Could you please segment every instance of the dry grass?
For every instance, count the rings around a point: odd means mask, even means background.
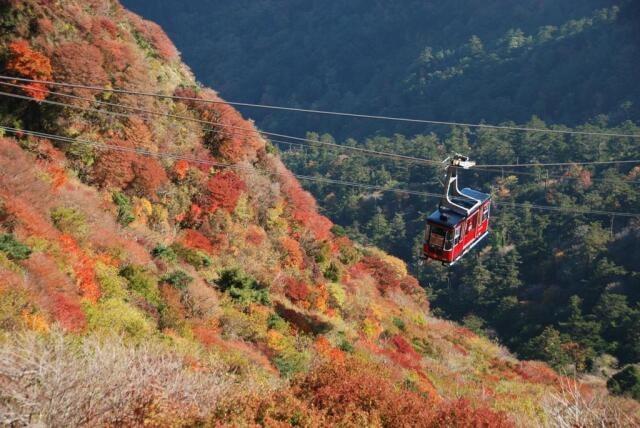
[[[222,364],[187,364],[182,356],[159,345],[130,346],[118,337],[105,340],[93,338],[70,338],[56,332],[44,338],[28,332],[9,339],[0,345],[0,426],[24,426],[38,424],[46,426],[137,426],[154,419],[162,425],[171,421],[180,424],[202,421],[213,412],[223,397],[257,388],[253,385],[248,385],[231,376]]]
[[[543,403],[543,407],[546,414],[548,426],[562,428],[585,427],[635,427],[640,426],[640,416],[626,411],[627,406],[620,400],[610,396],[604,390],[586,390],[579,382],[566,378],[561,381],[559,390],[547,396]],[[628,409],[634,409],[631,405]]]

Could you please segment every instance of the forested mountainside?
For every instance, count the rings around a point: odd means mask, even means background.
[[[581,124],[602,113],[615,123],[640,118],[640,88],[635,83],[640,72],[640,3],[629,0],[588,0],[577,2],[533,0],[513,1],[499,0],[483,1],[475,0],[437,1],[409,0],[390,2],[361,0],[343,1],[309,0],[260,1],[203,1],[199,2],[124,0],[126,4],[165,27],[201,80],[214,86],[228,99],[279,105],[469,122],[529,121],[533,114],[550,123]],[[391,124],[254,110],[246,110],[264,128],[299,134],[309,131],[329,132],[338,137],[367,137],[379,131],[387,135],[398,132],[408,135],[425,132],[425,128]]]
[[[506,350],[460,326],[431,316],[426,293],[400,260],[377,249],[356,244],[316,211],[315,201],[282,164],[274,147],[212,90],[199,86],[160,27],[127,11],[116,0],[10,0],[0,5],[0,62],[2,79],[0,158],[0,424],[11,426],[409,426],[446,427],[635,424],[639,410],[636,401],[610,396],[600,382],[577,382],[557,374],[543,363],[516,360]],[[117,88],[168,95],[174,98],[142,97]],[[50,82],[78,82],[103,89],[56,86]]]
[[[343,155],[316,146],[287,151],[283,157],[293,171],[339,180],[380,186],[381,191],[316,182],[307,184],[331,218],[345,227],[345,233],[356,240],[376,245],[409,262],[411,269],[428,289],[436,313],[461,322],[478,333],[498,338],[521,357],[543,359],[562,371],[577,371],[610,376],[618,365],[640,362],[640,291],[638,287],[640,276],[639,243],[640,232],[639,165],[635,164],[588,166],[574,165],[552,168],[481,168],[461,172],[461,185],[492,193],[494,201],[489,242],[449,270],[433,262],[420,266],[419,259],[426,219],[437,206],[438,199],[384,191],[395,188],[441,194],[444,167],[370,157]],[[627,138],[573,136],[545,133],[522,134],[511,131],[457,129],[443,139],[435,135],[376,137],[358,143],[352,140],[343,143],[381,152],[393,152],[425,159],[440,159],[453,152],[467,153],[480,164],[511,164],[533,162],[571,162],[608,161],[612,159],[640,159],[640,145],[637,139]],[[588,126],[582,130],[640,135],[640,128],[628,122],[624,127]],[[533,205],[557,207],[561,212],[538,210]],[[534,121],[523,125],[545,129],[545,123]],[[309,137],[334,142],[329,135]],[[618,217],[615,213],[634,213],[629,217]],[[601,213],[580,214],[583,210]],[[511,203],[531,205],[522,208]]]

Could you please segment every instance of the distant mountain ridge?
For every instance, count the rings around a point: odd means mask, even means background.
[[[136,0],[126,0],[127,5],[164,25],[201,79],[216,86],[227,99],[271,104],[470,122],[525,122],[535,115],[548,123],[581,124],[605,113],[613,124],[640,119],[640,89],[633,83],[640,72],[639,28],[640,8],[636,2],[593,0],[572,3],[529,0],[519,2],[463,0],[447,3],[432,1],[373,2],[360,0],[350,2],[289,0],[281,2],[194,2],[187,5],[167,0],[152,3]],[[442,129],[280,113],[253,109],[244,111],[264,128],[300,134],[309,131],[328,132],[338,137],[367,137],[377,132],[388,135],[397,132],[407,135]]]

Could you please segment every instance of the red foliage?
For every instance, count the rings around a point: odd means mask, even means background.
[[[184,235],[181,241],[183,245],[189,248],[196,249],[204,251],[208,253],[214,253],[214,248],[212,242],[205,236],[199,232],[191,229],[186,229]]]
[[[517,374],[524,380],[535,383],[539,383],[551,385],[559,385],[561,378],[557,373],[543,362],[531,361],[522,361],[514,369]]]
[[[29,79],[49,81],[52,77],[52,68],[49,58],[37,52],[32,50],[27,41],[21,40],[10,43],[8,47],[9,55],[9,59],[6,65],[6,69],[8,74]],[[25,83],[23,90],[29,96],[39,100],[44,100],[48,93],[48,88],[45,84],[39,83]]]
[[[325,217],[318,214],[316,202],[310,193],[306,192],[292,174],[287,170],[283,168],[282,188],[288,200],[292,216],[295,221],[301,224],[306,228],[314,235],[316,239],[322,241],[331,238],[331,229],[333,225],[330,220]]]
[[[406,294],[411,295],[422,293],[424,289],[420,285],[417,279],[412,276],[408,275],[401,280],[400,281],[400,287]]]
[[[133,169],[133,164],[136,160],[136,154],[128,151],[110,150],[105,150],[97,159],[94,165],[93,172],[94,180],[102,187],[111,187],[120,189],[124,189],[132,182],[135,177],[135,173]],[[128,141],[115,138],[107,144],[118,147],[122,147],[125,150],[132,149],[132,145]]]
[[[62,248],[65,253],[76,259],[73,265],[74,272],[77,280],[77,284],[83,297],[93,303],[97,302],[101,295],[99,286],[96,279],[94,264],[93,260],[84,253],[80,248],[74,238],[68,235],[61,235],[60,242]]]
[[[143,158],[139,156],[132,162],[132,168],[134,176],[131,186],[135,192],[141,196],[148,196],[154,200],[159,189],[169,181],[165,170],[155,158]]]
[[[307,284],[302,281],[290,277],[285,280],[285,294],[291,301],[295,303],[302,302],[306,301],[309,297],[311,292]]]
[[[455,401],[443,404],[438,411],[437,415],[429,425],[433,427],[471,427],[476,428],[485,427],[500,428],[513,427],[514,425],[503,412],[496,412],[486,407],[474,408],[466,399],[460,399]]]
[[[197,227],[202,224],[203,220],[203,209],[199,205],[195,204],[191,204],[188,212],[180,214],[176,216],[175,221],[179,223],[184,227]]]
[[[285,253],[284,264],[286,267],[301,268],[304,261],[304,257],[303,252],[298,241],[286,236],[284,236],[279,239],[279,243],[284,253]]]
[[[264,242],[266,238],[266,234],[264,230],[260,227],[256,225],[250,225],[247,230],[245,240],[250,244],[254,246],[260,246]]]
[[[400,286],[400,279],[399,279],[396,271],[388,264],[376,257],[368,256],[362,259],[356,266],[362,264],[366,269],[378,283],[378,288],[382,293],[386,293],[392,290],[398,289]]]
[[[84,42],[67,42],[61,44],[57,47],[53,56],[53,61],[54,69],[57,80],[69,82],[80,82],[84,84],[96,86],[105,86],[110,83],[107,75],[104,69],[104,61],[102,53],[95,45]],[[74,88],[75,89],[59,89],[62,91],[70,92],[75,95],[87,98],[93,98],[95,92],[90,90]]]
[[[208,180],[207,185],[208,196],[206,209],[210,212],[214,212],[219,209],[223,209],[230,213],[234,210],[241,195],[246,189],[245,183],[232,171],[225,171],[216,174]]]
[[[227,104],[217,103],[213,104],[194,101],[183,101],[188,107],[198,112],[202,120],[218,124],[214,131],[208,131],[205,143],[213,153],[231,162],[255,159],[258,152],[264,149],[265,144],[252,123],[242,118],[239,112]],[[190,89],[178,89],[175,94],[182,97],[195,98],[219,102],[223,100],[212,91],[196,92]]]
[[[52,297],[52,312],[54,317],[65,330],[72,332],[80,332],[86,328],[86,318],[78,301],[61,293],[55,293]]]

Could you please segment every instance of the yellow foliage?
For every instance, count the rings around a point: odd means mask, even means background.
[[[271,230],[285,230],[287,224],[285,219],[282,217],[285,210],[285,206],[283,201],[279,201],[276,206],[267,210],[267,227]]]
[[[253,210],[249,202],[247,194],[243,193],[238,200],[234,213],[237,219],[244,223],[248,223],[253,217]]]
[[[384,262],[391,266],[399,278],[403,278],[407,276],[408,272],[405,262],[398,258],[389,255],[385,255],[382,259]]]
[[[28,329],[41,333],[47,333],[50,329],[49,323],[47,321],[42,315],[38,314],[32,314],[25,310],[22,313],[22,317],[23,321]]]
[[[362,330],[366,336],[366,337],[370,339],[374,339],[378,337],[381,333],[382,329],[380,325],[377,321],[368,318],[363,321]]]
[[[267,333],[267,344],[269,348],[277,352],[283,352],[287,348],[286,341],[284,335],[276,330],[271,329]]]
[[[341,284],[335,283],[328,283],[327,286],[328,291],[332,300],[335,305],[341,308],[344,304],[346,300],[346,293],[344,288]]]

